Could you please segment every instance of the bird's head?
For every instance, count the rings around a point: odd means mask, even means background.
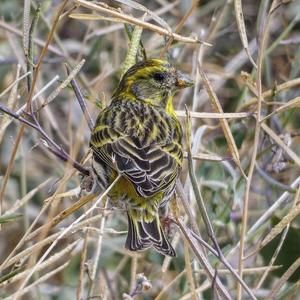
[[[193,81],[186,75],[176,70],[171,64],[166,61],[158,59],[150,59],[138,63],[131,67],[124,75],[114,96],[126,96],[158,106],[166,107],[167,103],[172,96],[179,90],[194,85]]]

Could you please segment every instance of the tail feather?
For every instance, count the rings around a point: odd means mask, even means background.
[[[148,237],[146,233],[140,228],[139,223],[136,224],[132,218],[131,218],[128,213],[128,232],[126,241],[125,246],[128,249],[132,251],[137,251],[146,249],[150,247],[151,243],[148,239]]]
[[[161,227],[158,215],[153,221],[148,222],[144,220],[139,221],[135,220],[131,217],[128,211],[128,232],[126,241],[125,246],[128,249],[132,251],[139,251],[144,250],[152,246],[160,253],[164,255],[172,256],[173,257],[177,255],[174,249],[166,238]]]

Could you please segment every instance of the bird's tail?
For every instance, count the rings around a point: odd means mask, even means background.
[[[128,232],[125,247],[132,251],[140,251],[148,248],[152,246],[160,253],[164,255],[167,255],[172,257],[176,256],[176,252],[169,242],[165,236],[160,224],[160,221],[158,215],[151,221],[141,220],[136,220],[129,209],[127,213],[128,217]]]

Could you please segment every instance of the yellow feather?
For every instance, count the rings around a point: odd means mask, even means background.
[[[168,97],[166,108],[166,112],[177,120],[177,118],[173,105],[173,97],[172,95]]]

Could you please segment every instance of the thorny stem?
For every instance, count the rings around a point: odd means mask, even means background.
[[[85,118],[89,128],[92,131],[95,125],[93,120],[87,108],[86,102],[82,93],[78,85],[76,80],[73,78],[70,82],[80,106]],[[69,76],[70,71],[69,67],[66,65],[67,73]]]
[[[44,139],[44,146],[46,146],[49,151],[57,156],[57,157],[66,162],[70,162],[74,168],[75,168],[81,173],[88,176],[90,174],[89,170],[76,161],[72,159],[64,149],[52,140],[40,125],[35,117],[31,113],[27,113],[27,115],[31,117],[33,120],[33,122],[30,121],[17,114],[1,104],[0,105],[0,110],[23,123],[33,128],[39,132],[42,136]],[[48,144],[52,145],[52,147],[48,145]]]
[[[42,50],[37,63],[36,68],[34,72],[30,90],[26,102],[26,108],[27,112],[31,107],[31,104],[36,84],[39,72],[45,56],[55,31],[61,15],[64,9],[67,4],[68,0],[64,0],[64,1],[59,8],[53,22],[53,25],[50,31],[46,42]],[[17,136],[14,146],[12,154],[10,158],[9,165],[5,173],[3,182],[1,187],[0,196],[0,215],[2,212],[2,200],[4,196],[5,191],[9,176],[12,169],[13,164],[17,151],[20,142],[24,132],[24,125],[22,124]],[[35,116],[32,117],[35,118]]]

